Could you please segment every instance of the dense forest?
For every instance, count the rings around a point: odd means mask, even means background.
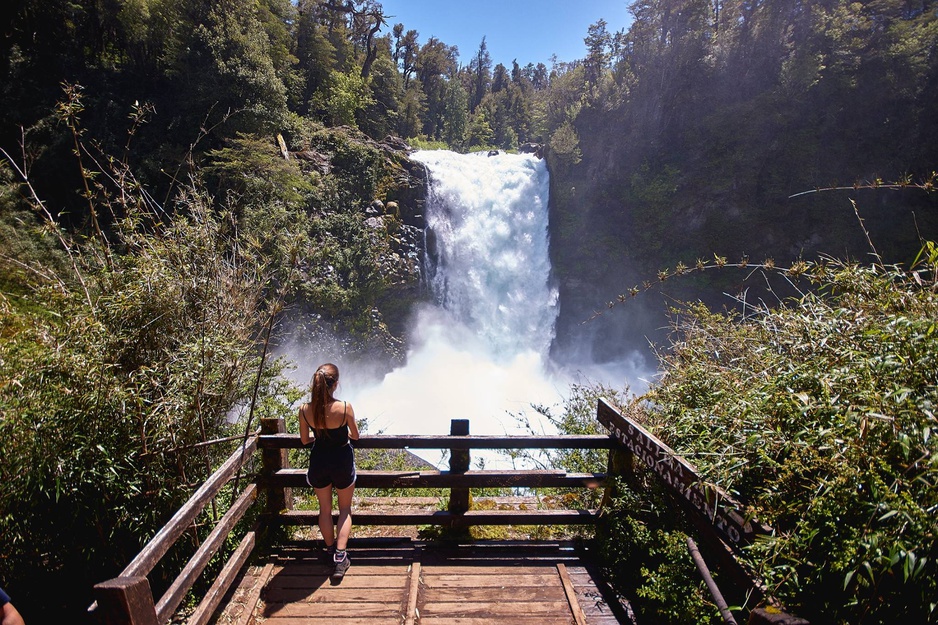
[[[677,268],[724,256],[734,263],[809,260],[823,254],[867,260],[871,251],[863,230],[869,229],[877,252],[890,262],[909,263],[921,247],[920,238],[934,238],[938,225],[935,195],[910,188],[911,183],[931,185],[938,160],[938,69],[936,8],[931,2],[781,2],[633,2],[634,22],[627,33],[607,34],[601,22],[592,27],[586,40],[590,53],[582,62],[553,72],[548,109],[555,115],[548,131],[552,169],[552,254],[561,285],[562,316],[556,350],[574,350],[583,336],[576,328],[605,302]],[[620,316],[610,315],[588,326],[595,334],[593,358],[612,359],[621,345],[662,338],[661,310],[674,300],[703,298],[714,306],[740,306],[729,298],[746,292],[751,304],[777,301],[762,279],[746,281],[748,269],[663,284],[664,298],[638,298]],[[894,189],[876,188],[894,182]],[[791,294],[776,283],[781,295]]]
[[[0,7],[0,584],[18,599],[22,612],[72,621],[90,603],[90,585],[116,573],[229,449],[225,439],[250,431],[260,416],[289,415],[297,395],[268,356],[285,327],[341,339],[347,349],[399,360],[410,306],[420,299],[421,212],[427,173],[407,157],[411,146],[544,152],[551,174],[551,256],[562,304],[554,351],[558,359],[615,360],[648,340],[666,346],[665,302],[702,299],[714,308],[779,305],[787,295],[831,292],[888,327],[908,313],[910,333],[883,338],[911,349],[908,368],[891,367],[915,439],[882,458],[903,507],[863,510],[911,519],[915,546],[901,528],[877,560],[863,560],[853,534],[825,545],[851,546],[821,587],[800,583],[805,574],[786,545],[762,547],[779,564],[763,572],[790,603],[808,610],[819,595],[840,622],[889,622],[896,615],[936,619],[923,597],[934,591],[935,531],[915,499],[934,470],[901,492],[912,467],[932,466],[935,352],[929,276],[885,270],[890,262],[911,266],[927,242],[938,238],[938,4],[928,0],[635,0],[629,29],[612,33],[600,19],[586,33],[583,60],[492,64],[484,37],[476,50],[464,50],[391,22],[377,0],[28,1]],[[690,337],[651,366],[673,371],[656,390],[662,430],[697,416],[725,363],[697,364],[711,336],[731,337],[737,329],[696,310],[697,333],[682,325],[678,337]],[[881,268],[868,274],[844,264],[834,280],[815,262],[824,254]],[[887,430],[855,455],[866,463],[894,443]],[[765,414],[799,409],[779,400],[785,384],[766,392]],[[693,457],[693,425],[672,433],[676,448]],[[770,325],[750,329],[739,341],[773,344]],[[765,474],[804,445],[779,443]],[[806,484],[830,467],[779,476]],[[815,277],[804,292],[780,266]],[[801,422],[769,423],[765,431],[798,433]],[[683,622],[669,601],[653,618]],[[878,586],[903,598],[892,613]],[[876,331],[860,323],[855,340],[864,343]],[[776,509],[762,500],[753,504],[769,521]],[[892,410],[867,397],[870,413]],[[894,302],[891,287],[915,294]],[[749,475],[750,488],[774,489]]]

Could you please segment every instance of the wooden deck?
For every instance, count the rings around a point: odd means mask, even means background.
[[[462,544],[425,542],[403,538],[364,538],[350,541],[351,566],[343,581],[334,585],[328,576],[328,569],[311,542],[290,543],[279,548],[265,561],[249,567],[215,623],[245,625],[264,623],[276,625],[323,622],[345,625],[369,624],[408,625],[477,625],[509,622],[513,625],[610,625],[633,622],[628,605],[614,597],[588,560],[590,556],[567,541],[485,541]]]

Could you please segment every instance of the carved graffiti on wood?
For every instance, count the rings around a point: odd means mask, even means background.
[[[743,507],[720,488],[702,481],[694,467],[640,425],[622,414],[604,399],[600,399],[597,411],[597,417],[613,436],[653,471],[694,509],[704,515],[723,538],[734,544],[750,543],[756,534],[770,533],[771,529],[753,520],[746,520],[738,511]]]

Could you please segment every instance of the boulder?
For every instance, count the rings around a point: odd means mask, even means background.
[[[519,153],[525,153],[534,154],[538,158],[543,158],[543,153],[544,145],[532,142],[529,142],[524,144],[519,147]]]
[[[387,135],[381,143],[384,146],[392,150],[409,152],[413,149],[402,138],[390,135]]]
[[[331,169],[331,165],[330,158],[313,149],[302,150],[291,154],[297,159],[310,162],[314,168],[324,175],[330,173]]]

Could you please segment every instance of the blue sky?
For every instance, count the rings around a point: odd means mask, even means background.
[[[484,36],[493,64],[502,63],[510,69],[513,58],[521,65],[542,62],[550,68],[550,56],[555,53],[560,61],[571,61],[585,57],[585,39],[589,26],[601,18],[606,20],[610,33],[625,28],[632,21],[627,9],[632,0],[380,0],[388,19],[388,33],[395,23],[403,23],[406,30],[417,29],[421,45],[433,35],[448,45],[458,46],[460,64],[467,64]]]

